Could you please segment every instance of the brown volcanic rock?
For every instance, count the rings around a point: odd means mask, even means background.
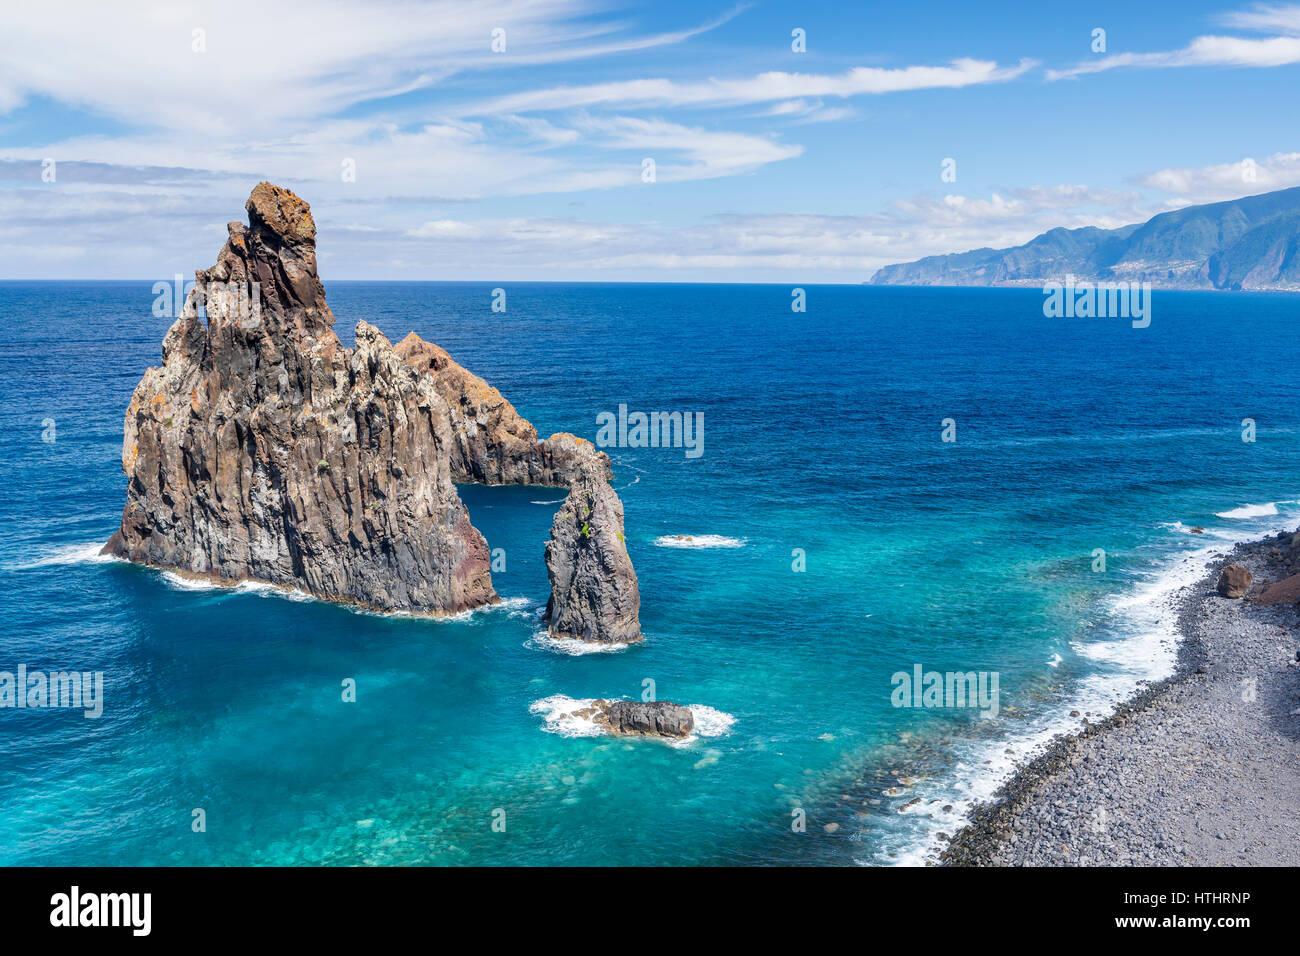
[[[553,635],[612,642],[639,640],[639,590],[623,539],[623,506],[612,489],[609,458],[584,440],[563,432],[539,442],[536,431],[494,387],[455,363],[445,351],[410,334],[395,347],[373,326],[360,321],[353,350],[341,345],[316,267],[315,226],[308,205],[288,190],[261,182],[247,201],[249,226],[233,223],[215,267],[195,274],[199,282],[163,341],[163,365],[146,371],[126,412],[122,463],[130,480],[121,525],[103,550],[131,560],[231,582],[249,578],[305,590],[319,597],[389,610],[450,613],[499,601],[490,581],[488,548],[457,495],[454,481],[559,485],[571,488],[545,551],[553,590],[548,610]]]
[[[263,182],[248,200],[249,227],[234,223],[215,267],[197,274],[198,286],[163,342],[163,366],[149,369],[135,391],[126,418],[122,465],[130,480],[121,526],[104,550],[129,559],[229,581],[248,578],[303,589],[323,598],[388,609],[447,614],[498,600],[490,582],[488,549],[456,493],[449,465],[453,439],[449,411],[430,380],[403,362],[377,328],[361,322],[352,351],[340,345],[316,270],[314,226],[307,204],[290,192]],[[206,290],[207,325],[197,312]]]
[[[1216,585],[1217,592],[1224,597],[1234,599],[1243,597],[1253,582],[1253,574],[1242,565],[1230,564],[1223,569]]]
[[[1269,584],[1255,599],[1256,603],[1267,605],[1282,604],[1295,604],[1300,603],[1300,574],[1295,574]]]
[[[408,364],[433,378],[437,390],[448,406],[455,437],[450,465],[455,481],[495,484],[524,484],[566,486],[579,474],[579,465],[588,466],[593,455],[602,463],[606,479],[610,476],[608,457],[572,435],[561,433],[539,442],[536,428],[521,416],[496,388],[456,363],[445,350],[411,332],[395,346],[396,353]]]

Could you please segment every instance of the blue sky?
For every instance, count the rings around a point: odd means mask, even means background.
[[[860,282],[883,264],[929,254],[1017,244],[1052,226],[1119,226],[1171,208],[1300,184],[1296,99],[1300,84],[1300,4],[1148,3],[959,3],[671,2],[596,4],[578,0],[275,0],[29,4],[8,10],[0,44],[0,278],[163,278],[210,265],[253,184],[264,178],[292,188],[313,204],[324,279],[387,279]],[[806,52],[791,49],[794,29],[805,31]],[[1092,50],[1095,28],[1105,29],[1105,53]],[[955,182],[941,179],[944,159],[955,160]],[[504,30],[505,50],[491,49],[497,29]]]

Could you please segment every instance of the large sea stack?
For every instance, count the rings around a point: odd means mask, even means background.
[[[543,484],[571,488],[562,517],[578,496],[598,515],[585,534],[557,520],[546,554],[550,577],[566,586],[552,594],[547,610],[555,636],[605,642],[639,641],[639,591],[623,538],[622,506],[610,485],[610,459],[588,442],[564,432],[543,440],[498,391],[413,333],[394,347],[375,326],[358,322],[352,350],[340,343],[316,268],[315,227],[308,205],[288,190],[261,182],[247,201],[248,226],[233,222],[215,267],[196,273],[196,285],[163,342],[163,365],[146,371],[127,409],[122,462],[129,481],[121,525],[104,552],[222,582],[261,581],[376,609],[446,615],[496,602],[486,545],[457,494],[455,482]]]

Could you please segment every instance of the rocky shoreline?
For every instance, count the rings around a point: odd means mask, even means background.
[[[1299,586],[1300,533],[1274,536],[1239,546],[1214,561],[1207,575],[1176,598],[1181,640],[1175,674],[1144,689],[1108,717],[1076,734],[1059,737],[1000,788],[991,801],[976,808],[939,857],[940,864],[962,866],[1040,866],[1197,865],[1292,866],[1300,864],[1300,845],[1295,838],[1300,812],[1300,673],[1297,665],[1300,605],[1279,599]],[[1248,570],[1252,581],[1243,598],[1223,597],[1218,587],[1224,569],[1234,564]]]

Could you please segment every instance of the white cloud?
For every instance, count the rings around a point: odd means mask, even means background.
[[[532,112],[610,105],[625,109],[633,105],[680,107],[723,106],[794,100],[810,97],[849,97],[927,89],[954,88],[1013,80],[1036,66],[1033,60],[1022,60],[1017,66],[1001,66],[992,61],[961,58],[945,66],[911,66],[899,68],[856,67],[838,75],[807,74],[772,71],[741,79],[682,82],[666,79],[644,79],[578,86],[561,86],[508,95],[462,111],[467,115]]]
[[[1239,161],[1198,167],[1167,168],[1141,176],[1137,181],[1144,186],[1177,196],[1176,205],[1196,204],[1230,199],[1300,185],[1300,153],[1279,153],[1261,159],[1245,158]]]
[[[1300,5],[1264,5],[1260,4],[1247,11],[1237,11],[1226,14],[1219,19],[1227,26],[1257,32],[1273,32],[1290,35],[1300,35]]]
[[[1240,164],[1154,171],[1134,181],[1168,196],[1152,202],[1136,190],[1101,189],[1079,184],[1034,185],[979,194],[921,194],[861,215],[801,213],[704,215],[686,226],[655,221],[603,221],[581,217],[480,215],[474,202],[430,215],[427,204],[415,207],[387,197],[368,207],[361,223],[344,190],[311,197],[321,233],[321,270],[327,282],[332,278],[633,280],[811,282],[866,280],[879,266],[929,255],[1018,245],[1054,227],[1114,227],[1140,222],[1165,209],[1300,182],[1300,154],[1278,154],[1258,162],[1258,190],[1241,189]],[[51,275],[166,277],[209,264],[225,236],[224,221],[236,217],[247,186],[234,183],[197,200],[166,185],[140,187],[96,184],[0,190],[0,260],[43,262]],[[587,117],[581,130],[584,137],[640,151],[654,145],[681,149],[683,174],[701,176],[736,170],[768,147],[760,143],[724,141],[701,146],[700,131],[660,121]],[[418,137],[402,150],[411,162],[431,141]],[[476,137],[474,127],[441,130],[435,135]],[[162,264],[156,238],[161,227],[169,237]],[[159,276],[140,276],[140,263],[156,263]],[[639,181],[639,163],[617,175]],[[685,147],[692,143],[708,155],[692,160]]]
[[[582,126],[595,135],[595,140],[601,147],[643,153],[654,159],[657,153],[682,154],[687,161],[682,163],[666,163],[656,159],[657,181],[669,181],[708,178],[749,171],[766,164],[796,157],[802,153],[802,146],[779,143],[770,137],[684,126],[666,121],[619,116],[606,119],[587,117],[580,121]]]
[[[1196,37],[1187,46],[1177,50],[1145,53],[1127,52],[1114,54],[1079,63],[1067,69],[1045,71],[1048,80],[1077,77],[1123,67],[1154,68],[1215,66],[1268,68],[1300,63],[1300,5],[1258,6],[1250,10],[1231,13],[1219,18],[1225,25],[1254,32],[1272,32],[1283,35],[1255,38],[1209,35]]]
[[[820,98],[787,100],[776,102],[763,111],[763,116],[791,118],[794,123],[807,123],[830,122],[853,118],[857,114],[852,108],[847,106],[827,107]]]
[[[729,20],[738,9],[699,27],[648,36],[622,36],[626,24],[591,21],[591,0],[264,0],[229,0],[217,7],[190,2],[160,4],[143,0],[77,0],[60,4],[57,19],[48,5],[7,4],[0,39],[0,111],[11,110],[27,97],[41,95],[139,124],[213,135],[246,134],[264,136],[281,123],[300,127],[357,103],[429,86],[457,71],[496,68],[598,56],[680,42]],[[507,51],[498,55],[490,50],[491,30],[506,29]],[[203,52],[195,52],[195,31],[202,31]]]
[[[579,116],[566,126],[534,118],[509,116],[492,122],[443,121],[406,130],[381,121],[342,120],[322,121],[312,130],[277,139],[244,144],[161,134],[111,138],[83,137],[38,147],[4,150],[9,159],[29,161],[31,181],[39,181],[39,159],[52,157],[65,166],[77,160],[122,168],[137,166],[147,156],[150,168],[177,167],[194,174],[174,184],[160,183],[155,188],[195,193],[228,190],[234,180],[247,189],[249,182],[267,177],[321,201],[424,195],[432,190],[447,200],[563,193],[641,184],[642,159],[655,158],[658,182],[697,180],[743,173],[802,154],[802,147],[764,135],[690,127],[665,121],[621,116],[597,117]],[[345,159],[355,168],[355,182],[343,182],[341,172]],[[575,153],[563,150],[581,141],[585,148]],[[153,172],[139,171],[140,188]]]
[[[1051,228],[1090,226],[1112,228],[1143,220],[1161,209],[1137,207],[1137,193],[1062,185],[1032,187],[981,196],[923,195],[895,202],[879,212],[860,215],[805,213],[718,215],[682,229],[653,222],[615,224],[574,219],[526,219],[434,220],[408,232],[403,241],[430,246],[430,253],[418,258],[444,264],[461,261],[472,276],[547,277],[561,279],[646,279],[671,275],[675,280],[828,281],[863,281],[882,265],[935,254],[1018,245]]]

